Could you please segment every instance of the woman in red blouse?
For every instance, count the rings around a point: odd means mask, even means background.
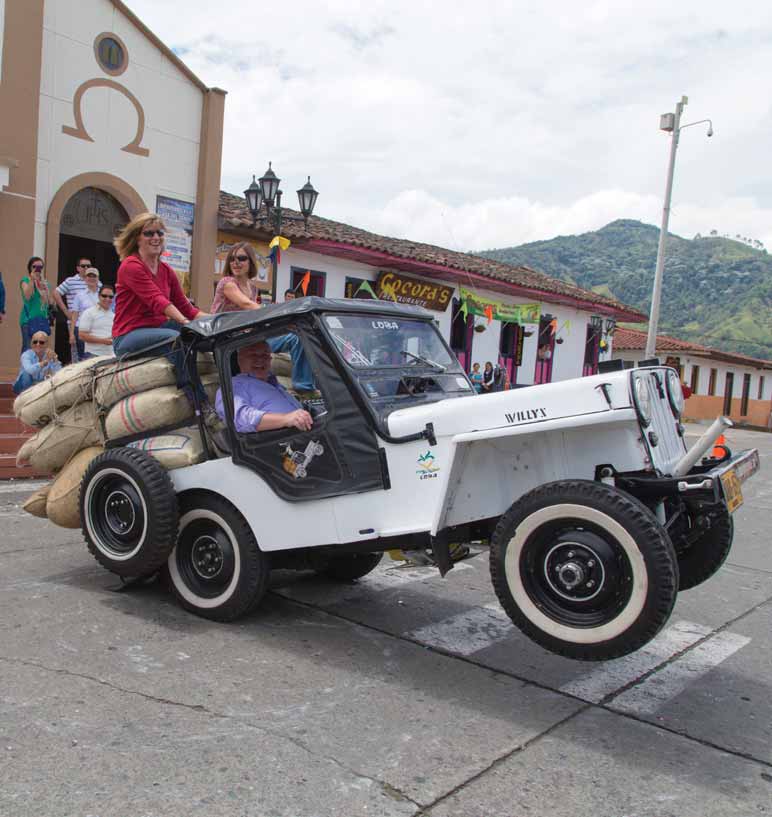
[[[118,269],[113,330],[113,348],[116,356],[123,356],[166,341],[170,342],[168,346],[153,349],[152,354],[166,354],[179,333],[180,326],[195,318],[206,314],[197,309],[185,295],[174,270],[160,259],[165,245],[165,226],[160,217],[151,213],[144,213],[133,218],[113,243],[122,262]]]

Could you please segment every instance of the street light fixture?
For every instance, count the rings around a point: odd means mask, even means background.
[[[268,222],[277,236],[281,233],[282,220],[286,216],[281,205],[282,192],[280,188],[280,180],[273,171],[269,161],[269,167],[262,177],[256,182],[254,174],[252,182],[244,192],[248,210],[252,216],[252,222],[253,228],[259,220]],[[308,219],[312,214],[319,194],[311,185],[309,176],[306,184],[297,191],[299,206],[306,230],[308,225]],[[264,214],[260,215],[261,206],[264,206]]]
[[[646,358],[653,358],[655,354],[657,329],[658,325],[666,242],[668,227],[676,151],[679,140],[680,131],[697,124],[708,123],[707,137],[711,137],[713,133],[712,121],[708,118],[683,125],[679,125],[683,109],[688,103],[688,96],[682,96],[681,101],[677,103],[675,112],[663,114],[660,118],[660,130],[672,133],[661,228],[660,232],[650,315],[646,347]]]

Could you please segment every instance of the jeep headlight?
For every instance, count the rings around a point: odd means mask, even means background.
[[[667,394],[671,409],[676,418],[680,418],[684,407],[684,401],[683,390],[677,374],[673,369],[668,369],[666,377],[666,386]]]
[[[632,386],[632,391],[635,408],[640,421],[644,426],[648,426],[651,422],[652,417],[651,412],[651,400],[648,381],[648,375],[639,374],[633,375]]]

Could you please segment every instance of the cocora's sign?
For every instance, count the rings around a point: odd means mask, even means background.
[[[376,285],[377,298],[395,300],[400,303],[411,304],[438,311],[445,311],[453,295],[453,288],[445,285],[406,277],[389,271],[383,271],[379,275]]]
[[[540,322],[541,305],[537,303],[529,304],[508,304],[482,297],[462,287],[460,291],[461,302],[466,304],[467,313],[485,317],[490,314],[491,318],[496,320],[521,324],[535,324]]]

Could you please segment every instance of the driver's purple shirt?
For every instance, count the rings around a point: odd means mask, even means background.
[[[273,375],[269,375],[268,380],[262,380],[250,374],[238,374],[232,380],[234,407],[234,424],[237,432],[254,432],[265,413],[285,414],[301,408],[300,404],[279,384]],[[221,389],[217,390],[215,402],[215,409],[220,418],[225,420],[225,412]]]

